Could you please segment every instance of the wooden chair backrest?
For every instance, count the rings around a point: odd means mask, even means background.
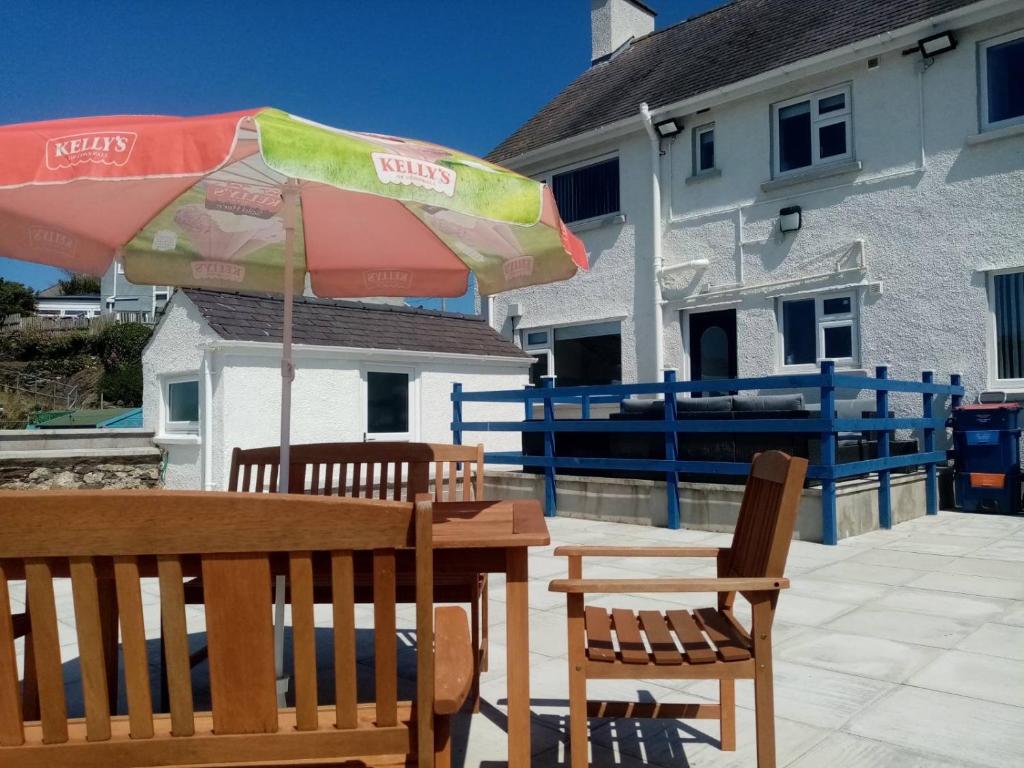
[[[471,446],[383,441],[379,442],[328,443],[293,445],[290,449],[289,492],[400,500],[412,500],[419,493],[431,493],[435,501],[467,501],[484,499],[484,453],[482,444]],[[280,462],[278,446],[262,448],[233,450],[228,486],[230,491],[276,492]]]
[[[778,451],[768,451],[755,456],[748,477],[727,565],[720,575],[726,577],[783,576],[796,519],[808,463],[806,459],[792,457]]]
[[[304,760],[339,756],[408,753],[415,738],[399,716],[395,622],[395,550],[414,548],[416,566],[417,700],[426,704],[413,709],[419,743],[432,745],[433,649],[431,502],[425,496],[414,503],[285,495],[156,491],[0,492],[0,674],[0,765],[16,768],[83,768]],[[357,705],[353,557],[363,551],[372,552],[375,624],[376,711]],[[8,584],[25,578],[41,716],[40,723],[22,723]],[[286,572],[290,577],[293,631],[295,709],[281,710],[277,707],[272,610],[272,577]],[[313,563],[331,574],[334,621],[335,699],[331,706],[318,706],[313,599]],[[53,579],[70,575],[85,708],[85,721],[68,720]],[[202,574],[212,712],[196,713],[190,673],[183,579]],[[153,714],[140,577],[158,576],[171,715]],[[104,581],[117,591],[128,718],[110,716],[100,602]],[[420,766],[432,766],[433,749],[420,750]]]

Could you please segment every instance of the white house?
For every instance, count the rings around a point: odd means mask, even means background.
[[[563,216],[587,243],[593,270],[568,282],[514,291],[483,302],[490,324],[540,358],[534,374],[553,369],[562,384],[651,381],[666,367],[679,368],[682,379],[761,375],[813,369],[824,357],[854,371],[888,363],[893,378],[961,372],[970,397],[985,389],[1024,390],[1024,3],[1014,0],[738,0],[670,27],[655,30],[654,12],[639,0],[591,0],[593,64],[490,154],[489,159],[551,183]]]
[[[475,317],[391,305],[298,298],[295,305],[294,328],[296,378],[293,386],[292,443],[375,440],[382,439],[451,443],[452,385],[461,381],[467,390],[522,388],[527,382],[531,358]],[[145,428],[156,433],[155,441],[167,450],[166,486],[170,488],[224,489],[232,449],[274,445],[279,439],[282,300],[278,297],[184,290],[175,292],[143,354]],[[465,443],[484,442],[488,450],[518,450],[520,437],[515,433],[464,434]],[[486,404],[487,416],[465,404],[465,420],[518,419],[523,406]]]

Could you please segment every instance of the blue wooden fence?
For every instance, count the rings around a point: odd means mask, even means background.
[[[926,469],[926,514],[938,514],[937,464],[947,460],[946,451],[935,449],[935,430],[945,428],[946,416],[934,414],[935,395],[949,396],[951,408],[959,405],[965,392],[958,374],[951,375],[949,384],[935,383],[932,371],[923,372],[920,381],[889,379],[886,365],[877,367],[875,378],[836,372],[833,361],[823,361],[818,373],[706,381],[677,381],[673,371],[667,371],[663,382],[620,385],[557,387],[549,377],[541,387],[466,393],[458,383],[452,391],[453,415],[451,426],[454,442],[460,445],[464,431],[543,432],[544,456],[531,456],[518,452],[487,452],[487,463],[538,467],[544,470],[545,513],[553,517],[557,508],[555,473],[557,469],[596,469],[664,472],[667,492],[668,528],[680,528],[678,481],[680,473],[747,475],[749,463],[677,460],[676,433],[762,433],[783,432],[819,434],[821,442],[820,463],[809,466],[808,477],[821,482],[824,543],[837,544],[836,481],[873,472],[879,475],[879,526],[891,528],[890,474],[893,469],[923,465]],[[673,403],[677,393],[817,389],[820,393],[821,417],[807,419],[677,420]],[[556,434],[560,432],[664,432],[665,456],[664,460],[556,457]],[[617,404],[634,395],[660,395],[666,400],[663,420],[615,420],[590,418],[591,404]],[[525,419],[532,419],[534,403],[543,403],[541,421],[464,421],[463,403],[522,402]],[[839,432],[875,432],[878,440],[877,458],[837,464],[836,447]],[[836,390],[853,391],[876,391],[876,416],[869,418],[837,418],[835,412]],[[918,453],[892,457],[889,444],[891,432],[901,429],[921,430],[922,439]],[[922,396],[921,417],[890,417],[890,393],[916,393]],[[557,402],[579,405],[582,419],[555,419],[554,407]]]

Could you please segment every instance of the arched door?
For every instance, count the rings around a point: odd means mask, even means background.
[[[714,311],[689,314],[689,340],[690,380],[708,380],[731,379],[737,377],[736,309]]]

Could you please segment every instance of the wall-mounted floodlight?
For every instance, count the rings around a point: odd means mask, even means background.
[[[955,49],[957,45],[956,38],[952,32],[946,31],[923,39],[918,42],[918,49],[923,57],[927,59]]]
[[[655,128],[661,138],[670,138],[680,133],[683,129],[683,122],[675,118],[672,118],[655,124]]]
[[[802,225],[802,210],[800,206],[792,206],[783,208],[779,212],[779,221],[780,231],[784,233],[797,231],[801,229]]]

